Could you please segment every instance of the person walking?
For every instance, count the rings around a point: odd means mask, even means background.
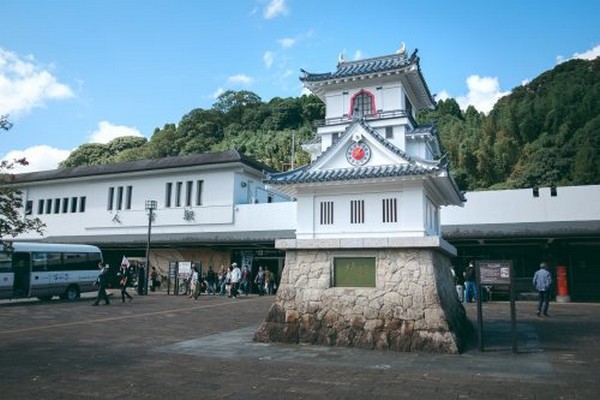
[[[127,292],[127,288],[131,283],[131,276],[127,265],[122,264],[118,273],[120,289],[121,289],[121,297],[123,304],[125,301],[125,297],[128,297],[131,302],[134,298]]]
[[[239,286],[241,278],[241,271],[237,263],[234,262],[231,266],[232,267],[231,272],[230,278],[231,282],[230,296],[229,297],[237,298],[239,291]]]
[[[153,266],[151,270],[150,276],[151,282],[150,280],[151,287],[151,291],[154,292],[158,287],[159,289],[161,284],[160,282],[159,275],[157,269]]]
[[[474,263],[471,261],[468,266],[464,274],[465,281],[464,282],[465,286],[464,295],[464,301],[468,303],[475,302],[477,298],[476,275]]]
[[[264,283],[265,273],[263,267],[264,266],[259,266],[259,269],[254,281],[257,286],[259,296],[263,296],[265,293],[265,288]]]
[[[538,300],[537,315],[539,318],[543,312],[543,316],[548,316],[548,311],[551,294],[552,278],[547,265],[545,262],[542,262],[539,268],[534,275],[533,280],[533,284],[535,288],[538,292]]]
[[[212,266],[209,265],[209,266],[206,277],[207,285],[207,293],[209,294],[216,295],[216,291],[217,275]]]
[[[241,276],[241,290],[247,297],[250,292],[251,275],[248,266],[244,265],[242,269]]]
[[[98,293],[95,301],[91,306],[98,306],[100,301],[100,300],[104,300],[104,305],[109,305],[110,301],[106,291],[106,289],[108,282],[108,267],[101,262],[97,265],[100,269],[100,272],[97,278],[96,283],[98,287]]]
[[[195,300],[197,300],[199,292],[199,275],[198,270],[196,266],[195,265],[192,269],[192,273],[190,278],[190,292],[188,297],[192,298],[193,296]]]

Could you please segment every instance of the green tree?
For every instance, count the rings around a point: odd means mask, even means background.
[[[17,165],[28,165],[27,159],[24,158],[11,161],[4,160],[0,162],[0,244],[4,245],[5,250],[10,250],[12,247],[9,239],[14,238],[23,233],[33,231],[42,234],[45,226],[38,218],[32,218],[27,216],[28,212],[25,209],[25,216],[23,216],[24,205],[22,192],[9,184],[13,181],[13,175],[9,172]],[[9,122],[7,114],[0,117],[0,131],[7,131],[11,129],[13,124]]]

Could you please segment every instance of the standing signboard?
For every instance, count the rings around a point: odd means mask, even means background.
[[[515,293],[513,268],[512,261],[508,260],[491,261],[483,260],[476,262],[477,296],[478,339],[479,343],[479,350],[483,352],[483,319],[481,295],[482,291],[482,285],[501,286],[508,286],[510,295],[511,323],[512,351],[516,353],[517,349],[516,320]]]

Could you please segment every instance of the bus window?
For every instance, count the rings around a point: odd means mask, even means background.
[[[48,270],[47,265],[47,253],[37,252],[33,252],[32,255],[32,271],[46,271]]]
[[[86,267],[87,263],[87,253],[63,253],[64,270],[80,270],[91,269]],[[93,268],[96,269],[98,268],[97,265],[93,265]]]
[[[12,257],[7,254],[3,252],[0,252],[0,273],[12,273]]]

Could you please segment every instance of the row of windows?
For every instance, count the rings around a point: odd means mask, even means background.
[[[15,272],[15,269],[24,268],[28,268],[31,261],[31,270],[35,272],[44,271],[63,271],[86,270],[98,270],[98,263],[102,261],[102,257],[101,253],[83,253],[49,252],[36,252],[28,253],[16,252],[12,254],[0,253],[0,272],[6,273]]]
[[[388,198],[386,199],[382,199],[382,223],[394,223],[398,222],[398,215],[397,198]],[[349,219],[351,224],[363,224],[365,221],[365,204],[364,200],[351,200],[350,205],[350,217]],[[334,201],[324,201],[320,203],[320,225],[334,225]]]
[[[108,197],[107,208],[110,211],[114,209],[119,210],[125,209],[127,210],[131,209],[132,199],[132,186],[109,187],[108,193]]]
[[[194,205],[199,206],[203,205],[203,188],[204,180],[196,180],[195,182],[190,180],[185,182],[185,192],[183,191],[184,183],[183,181],[171,182],[167,182],[165,186],[165,207],[180,207],[183,205],[187,207]],[[186,197],[182,197],[183,194]]]
[[[86,204],[86,196],[81,196],[79,197],[69,197],[49,199],[39,199],[38,201],[37,214],[51,214],[68,213],[85,212]],[[32,215],[33,211],[33,201],[29,199],[26,203],[25,212],[26,215]]]

